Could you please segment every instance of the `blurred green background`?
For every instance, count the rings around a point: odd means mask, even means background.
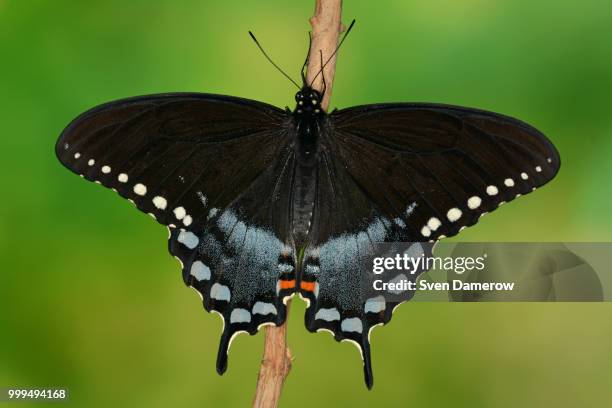
[[[77,114],[97,104],[121,97],[169,91],[198,91],[243,96],[282,106],[292,105],[294,88],[263,59],[246,33],[253,29],[272,56],[296,77],[303,60],[314,2],[262,1],[80,1],[0,0],[0,141],[2,148],[0,218],[0,386],[68,386],[73,407],[135,406],[246,406],[252,401],[264,336],[240,336],[231,349],[229,371],[221,378],[213,368],[222,322],[202,310],[198,296],[183,285],[177,262],[166,253],[166,230],[111,192],[75,177],[59,165],[52,149],[61,130]],[[345,1],[344,20],[357,19],[357,25],[339,55],[332,107],[387,101],[431,101],[479,107],[512,115],[534,124],[553,140],[561,152],[562,170],[552,184],[510,204],[460,235],[460,240],[608,241],[612,240],[611,180],[612,172],[612,14],[609,0],[552,1],[400,0],[373,3]],[[335,343],[328,334],[310,335],[303,326],[304,303],[295,300],[289,323],[289,340],[295,360],[282,397],[283,406],[462,406],[471,407],[604,406],[612,403],[612,304],[408,304],[401,307],[388,327],[373,332],[374,389],[368,393],[363,385],[361,361],[354,346]]]

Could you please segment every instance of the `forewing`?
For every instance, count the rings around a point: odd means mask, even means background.
[[[163,94],[126,99],[102,105],[79,116],[64,130],[56,145],[57,156],[66,167],[85,178],[111,188],[135,204],[138,209],[151,215],[170,230],[169,251],[182,262],[184,282],[198,291],[207,310],[219,313],[225,319],[216,369],[221,373],[226,369],[227,353],[232,337],[239,332],[255,333],[262,324],[281,324],[285,318],[285,307],[281,299],[294,289],[280,283],[282,279],[295,281],[295,253],[289,231],[289,193],[294,159],[288,134],[291,130],[287,116],[283,111],[263,103],[232,97],[202,94]]]
[[[63,132],[56,145],[57,157],[66,167],[87,179],[116,190],[122,196],[134,202],[139,210],[153,215],[161,224],[198,228],[205,224],[209,211],[214,208],[224,208],[264,171],[276,158],[286,139],[282,131],[286,117],[281,110],[263,103],[232,97],[202,94],[164,94],[125,99],[105,104],[86,112],[74,120]]]
[[[367,272],[362,261],[373,254],[376,242],[433,242],[444,237],[457,234],[462,228],[475,224],[482,215],[496,209],[503,203],[530,192],[552,179],[559,169],[559,154],[547,138],[533,127],[512,118],[479,110],[440,105],[408,104],[389,104],[350,108],[333,113],[323,128],[315,210],[308,246],[305,251],[302,272],[301,294],[311,302],[306,314],[306,327],[312,331],[323,329],[332,331],[337,340],[350,340],[357,344],[362,352],[367,386],[372,386],[369,333],[374,326],[387,323],[396,304],[382,302],[375,297],[366,298],[361,279]],[[420,252],[428,256],[431,246],[419,244]]]
[[[502,204],[534,190],[552,179],[559,169],[560,161],[558,153],[550,141],[540,132],[531,126],[512,118],[479,110],[440,105],[406,104],[393,104],[351,108],[337,113],[333,118],[334,132],[332,136],[341,160],[347,164],[347,170],[384,209],[390,220],[409,221],[406,228],[411,230],[410,237],[415,240],[430,240],[457,234],[464,227],[473,225],[483,213],[493,211]],[[414,202],[416,206],[409,217],[405,214],[407,207]],[[383,202],[381,194],[387,199]]]

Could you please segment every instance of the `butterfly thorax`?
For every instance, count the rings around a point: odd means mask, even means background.
[[[293,113],[298,135],[302,139],[306,142],[311,139],[315,145],[318,134],[319,126],[320,121],[324,119],[325,113],[321,106],[322,96],[319,92],[305,85],[301,90],[296,93],[295,97],[296,103],[296,107]]]
[[[293,114],[294,122],[297,132],[297,137],[295,143],[295,154],[296,162],[292,206],[292,222],[294,239],[297,246],[303,245],[308,235],[312,220],[316,187],[316,171],[319,158],[319,145],[318,141],[322,122],[326,114],[321,107],[322,94],[308,87],[304,87],[295,96],[297,104]]]

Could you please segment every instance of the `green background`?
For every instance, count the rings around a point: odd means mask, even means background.
[[[246,406],[252,400],[264,336],[240,336],[232,347],[228,372],[220,378],[213,367],[222,323],[216,316],[203,313],[198,296],[183,285],[177,262],[166,253],[166,230],[111,192],[75,177],[59,165],[52,150],[58,134],[73,117],[96,104],[121,97],[169,91],[198,91],[244,96],[281,106],[292,105],[294,88],[263,59],[246,33],[251,28],[277,62],[296,76],[304,56],[313,2],[263,1],[64,1],[0,0],[0,116],[1,120],[0,205],[0,386],[68,386],[72,406],[95,407],[122,406]],[[519,117],[547,133],[561,152],[562,168],[551,184],[502,208],[459,236],[461,240],[610,241],[612,236],[611,194],[612,156],[612,14],[609,0],[571,1],[397,0],[385,2],[345,2],[344,19],[358,21],[339,56],[332,107],[387,101],[431,101],[479,107]],[[372,334],[375,387],[369,393],[363,385],[361,361],[354,346],[335,343],[328,334],[309,334],[303,326],[304,303],[295,300],[289,323],[289,340],[295,360],[282,397],[283,406],[464,406],[468,407],[603,406],[612,403],[612,304],[404,304],[390,325]]]

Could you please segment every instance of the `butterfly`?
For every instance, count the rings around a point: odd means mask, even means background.
[[[226,371],[229,345],[238,333],[256,334],[263,325],[282,325],[286,319],[288,299],[297,293],[308,303],[304,322],[309,331],[331,331],[337,341],[349,340],[360,348],[367,388],[373,385],[370,344],[371,329],[389,322],[396,304],[364,299],[358,273],[359,259],[373,252],[376,242],[433,242],[453,235],[477,222],[481,216],[518,197],[531,192],[551,180],[559,170],[560,156],[551,142],[537,129],[517,119],[483,110],[431,103],[387,103],[358,106],[327,112],[320,106],[325,94],[313,88],[301,74],[304,82],[295,96],[295,108],[285,110],[257,101],[229,96],[199,93],[168,93],[123,99],[97,106],[74,119],[61,134],[55,147],[59,161],[72,172],[115,191],[169,229],[169,252],[181,262],[184,283],[201,295],[204,308],[221,316],[224,323],[217,358],[216,370],[221,374]]]

